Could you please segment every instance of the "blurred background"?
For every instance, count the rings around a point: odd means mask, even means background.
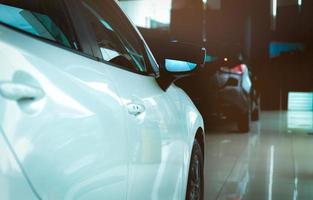
[[[256,86],[261,96],[261,104],[262,110],[272,110],[305,109],[312,110],[313,100],[313,56],[313,0],[220,0],[119,0],[119,4],[136,26],[140,27],[145,37],[166,41],[175,40],[193,43],[204,46],[207,50],[208,55],[235,54],[240,54],[258,80]]]

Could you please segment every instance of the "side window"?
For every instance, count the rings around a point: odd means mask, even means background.
[[[119,14],[114,13],[111,9],[102,7],[96,3],[97,1],[86,0],[82,1],[82,5],[83,11],[87,20],[91,26],[97,43],[100,49],[102,55],[102,59],[109,62],[131,69],[132,71],[143,72],[147,72],[147,70],[144,58],[140,48],[138,48],[138,42],[135,37],[129,33],[122,23],[120,18],[118,18]]]
[[[63,19],[63,22],[61,21],[60,16],[57,16],[59,13],[54,14],[52,10],[48,11],[49,7],[42,9],[43,6],[41,4],[40,9],[32,6],[36,5],[34,4],[28,7],[30,8],[26,9],[18,7],[8,5],[0,4],[0,22],[20,30],[28,33],[48,40],[53,41],[66,47],[78,49],[77,45],[73,39],[73,35],[70,31]]]

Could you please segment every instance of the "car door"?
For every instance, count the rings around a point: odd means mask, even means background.
[[[22,200],[20,199],[29,200],[39,200],[38,195],[37,197],[32,187],[28,184],[28,180],[24,177],[23,172],[20,167],[18,162],[14,159],[16,158],[10,149],[10,145],[8,144],[5,135],[0,128],[0,156],[1,154],[0,161],[0,199],[5,200]]]
[[[120,10],[113,1],[99,1],[83,0],[81,5],[82,13],[85,13],[87,19],[90,25],[90,29],[94,32],[93,36],[95,43],[102,55],[100,58],[104,63],[109,62],[116,64],[110,70],[111,79],[114,79],[117,84],[118,92],[125,110],[126,115],[125,119],[127,126],[129,168],[128,191],[128,199],[182,199],[184,196],[184,182],[187,178],[183,176],[183,172],[187,170],[188,162],[186,154],[188,158],[187,130],[187,126],[184,106],[191,104],[185,94],[173,84],[166,92],[161,89],[158,84],[146,51],[147,49],[133,27],[127,22],[127,18],[123,16]],[[190,115],[195,114],[190,111]]]
[[[67,16],[63,11],[64,5],[59,1],[1,1],[0,10],[0,127],[8,141],[30,185],[37,192],[40,199],[62,199],[66,200],[77,199],[83,200],[114,199],[126,199],[128,163],[127,157],[126,128],[122,106],[122,102],[116,91],[115,81],[111,79],[108,70],[109,65],[97,61],[84,53],[76,36],[80,33],[74,33]],[[1,150],[0,155],[1,160],[5,153]],[[2,161],[0,168],[5,167]],[[22,192],[18,190],[14,193]]]

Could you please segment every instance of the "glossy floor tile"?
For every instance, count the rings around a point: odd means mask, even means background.
[[[236,133],[234,125],[229,123],[223,124],[219,124],[218,127],[207,131],[206,140],[205,171],[205,199],[209,200],[213,199],[226,200],[313,200],[313,133],[313,112],[262,112],[260,121],[253,124],[251,132],[247,134]]]

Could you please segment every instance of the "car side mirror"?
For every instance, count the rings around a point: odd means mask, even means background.
[[[196,70],[197,66],[197,64],[185,61],[182,61],[170,59],[165,59],[165,70],[169,73],[177,74],[178,73],[190,73]]]
[[[205,61],[206,52],[205,48],[196,45],[178,42],[170,42],[161,48],[159,48],[158,53],[162,55],[163,63],[164,67],[161,70],[161,75],[158,81],[159,84],[163,90],[167,90],[168,87],[175,81],[180,78],[182,78],[190,75],[197,71],[200,67],[204,65]]]
[[[164,65],[165,69],[168,73],[172,73],[178,75],[185,74],[189,74],[190,72],[194,72],[200,66],[204,64],[205,60],[205,56],[206,52],[205,48],[198,46],[190,44],[177,42],[169,42],[165,48],[164,46],[163,53],[165,61]]]

